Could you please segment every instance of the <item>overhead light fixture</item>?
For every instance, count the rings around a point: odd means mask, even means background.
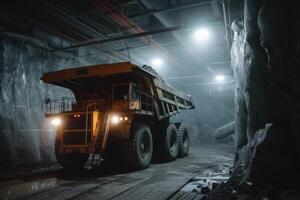
[[[210,35],[210,33],[208,29],[206,28],[201,28],[196,30],[195,30],[194,34],[194,38],[198,41],[205,41],[209,39]]]
[[[215,81],[218,82],[224,82],[225,80],[225,76],[223,75],[216,75],[215,77]]]
[[[160,67],[163,63],[163,61],[159,58],[154,58],[152,61],[152,66],[156,67]]]

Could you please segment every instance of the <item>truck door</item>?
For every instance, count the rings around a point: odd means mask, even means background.
[[[113,100],[116,101],[128,101],[129,85],[128,83],[124,83],[120,84],[117,84],[113,85]]]
[[[140,87],[139,85],[135,83],[131,83],[130,86],[130,109],[133,110],[139,110],[140,108],[140,96],[141,92],[140,91]]]

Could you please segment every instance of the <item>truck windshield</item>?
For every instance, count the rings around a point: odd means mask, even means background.
[[[113,99],[116,100],[128,100],[129,88],[129,84],[125,84],[123,85],[118,85],[114,86],[113,93]]]

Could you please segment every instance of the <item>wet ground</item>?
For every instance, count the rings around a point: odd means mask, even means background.
[[[43,199],[70,199],[74,200],[85,199],[99,199],[103,200],[108,199],[126,199],[130,200],[139,199],[191,199],[200,198],[204,189],[211,187],[213,182],[220,182],[225,181],[228,177],[228,170],[232,163],[233,153],[232,145],[217,144],[215,145],[201,145],[191,148],[189,157],[178,159],[173,162],[168,163],[152,164],[148,169],[137,171],[127,171],[116,168],[101,168],[76,172],[67,172],[61,169],[40,175],[0,182],[0,199],[26,199],[30,200]]]

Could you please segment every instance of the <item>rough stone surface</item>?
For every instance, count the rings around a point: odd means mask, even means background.
[[[300,159],[299,154],[300,143],[299,142],[299,136],[300,108],[299,104],[300,92],[299,88],[300,84],[299,78],[300,74],[299,55],[299,8],[295,0],[287,2],[282,0],[272,1],[266,0],[259,4],[250,3],[253,1],[246,1],[246,6],[249,5],[257,11],[249,10],[249,13],[255,14],[260,33],[259,43],[267,56],[264,70],[266,74],[267,97],[268,105],[270,109],[270,119],[273,124],[266,133],[266,137],[256,148],[256,154],[253,159],[253,165],[251,171],[250,178],[258,183],[278,185],[293,185],[293,176],[298,177]],[[258,50],[253,52],[260,54]],[[259,116],[264,115],[263,111]],[[265,181],[259,179],[265,178]]]
[[[299,161],[295,158],[297,153],[291,144],[293,139],[286,135],[287,130],[283,130],[275,125],[269,124],[264,128],[258,131],[250,144],[245,148],[238,162],[236,163],[235,168],[229,180],[215,189],[210,195],[208,199],[260,199],[264,198],[275,199],[294,199],[294,196],[298,197],[300,193],[299,182],[300,175],[299,170]]]
[[[0,162],[1,166],[13,167],[17,165],[25,165],[42,162],[55,161],[53,145],[55,133],[49,129],[44,117],[43,105],[45,97],[55,98],[59,98],[63,96],[71,96],[70,92],[61,88],[44,84],[39,80],[44,72],[56,70],[68,67],[73,67],[90,64],[83,59],[75,59],[71,57],[62,58],[56,55],[34,45],[26,41],[19,39],[2,36],[0,38],[0,132],[0,143],[1,141]]]
[[[244,20],[236,20],[233,24],[232,28],[234,32],[234,38],[231,51],[232,63],[236,85],[235,88],[235,105],[236,109],[235,116],[236,124],[235,128],[236,152],[236,156],[235,160],[237,161],[239,157],[239,153],[243,147],[252,140],[256,131],[264,127],[267,122],[270,122],[270,112],[268,100],[266,72],[267,68],[267,56],[265,50],[260,44],[260,31],[257,23],[259,10],[258,6],[261,4],[261,1],[245,1]]]
[[[295,199],[299,197],[300,161],[300,136],[299,132],[300,112],[299,105],[300,91],[300,81],[299,46],[300,31],[299,16],[300,10],[295,1],[272,0],[263,0],[257,1],[245,0],[244,29],[241,22],[237,22],[233,25],[234,37],[232,52],[233,67],[236,81],[236,133],[237,137],[236,144],[236,154],[235,167],[229,181],[219,187],[211,194],[209,199],[260,199],[264,198],[275,199]],[[240,92],[240,88],[246,90]]]
[[[244,55],[245,37],[243,21],[241,20],[235,20],[232,25],[232,29],[234,33],[233,42],[231,49],[231,65],[234,73],[235,87],[235,94],[234,98],[235,108],[235,123],[234,127],[235,133],[235,152],[236,150],[235,160],[237,160],[239,156],[239,153],[245,144],[247,144],[247,114],[248,116],[246,104],[245,97],[246,74],[244,66]]]

